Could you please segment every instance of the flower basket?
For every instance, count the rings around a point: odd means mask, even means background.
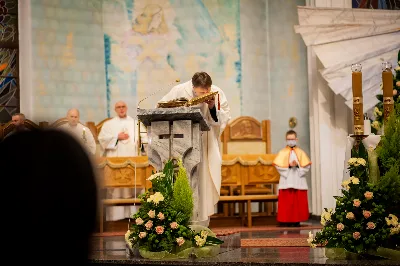
[[[346,252],[344,248],[325,248],[325,255],[328,259],[337,260],[345,260],[346,258]]]
[[[172,161],[168,161],[165,166],[162,172],[152,174],[148,179],[152,184],[152,188],[143,195],[141,195],[141,206],[138,212],[131,217],[135,220],[125,236],[126,243],[134,255],[134,250],[138,251],[143,258],[155,260],[186,259],[192,256],[200,258],[216,256],[219,252],[222,243],[209,228],[197,225],[189,225],[190,218],[193,212],[193,193],[188,180],[185,169],[181,161],[178,162],[179,169],[176,174]]]
[[[186,259],[192,256],[198,258],[213,257],[219,254],[220,249],[220,245],[209,246],[199,247],[193,246],[193,244],[187,241],[183,246],[173,252],[162,251],[158,252],[153,252],[144,250],[139,248],[139,252],[142,257],[147,259],[156,260],[167,260],[182,259]],[[200,233],[203,231],[207,231],[209,236],[215,237],[216,236],[209,228],[197,225],[193,225],[189,227],[196,233]]]

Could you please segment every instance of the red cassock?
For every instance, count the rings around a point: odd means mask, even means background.
[[[304,151],[297,147],[289,148],[291,147],[286,147],[279,152],[273,162],[280,175],[278,203],[278,210],[277,221],[283,223],[296,223],[309,220],[308,200],[307,193],[308,187],[306,179],[306,174],[309,170],[311,162]],[[297,167],[290,167],[289,163],[294,161],[297,162]]]
[[[291,189],[283,189],[279,190],[278,203],[278,213],[277,218],[278,222],[285,223],[294,223],[306,221],[309,219],[309,214],[308,201],[307,190],[301,190],[295,189],[289,188]]]

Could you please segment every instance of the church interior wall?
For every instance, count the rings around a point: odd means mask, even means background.
[[[26,111],[28,118],[53,122],[64,115],[69,108],[75,107],[81,110],[81,120],[98,122],[113,114],[113,103],[117,100],[124,99],[130,108],[130,115],[135,116],[136,102],[159,89],[165,89],[143,102],[141,107],[150,109],[159,98],[168,91],[175,79],[187,81],[195,71],[207,71],[213,78],[213,83],[222,88],[226,94],[232,110],[232,118],[245,115],[254,117],[259,120],[270,119],[272,127],[272,152],[276,152],[285,145],[284,134],[289,128],[289,117],[295,117],[298,123],[295,129],[299,133],[300,145],[309,155],[310,151],[307,70],[307,50],[299,35],[294,32],[293,26],[298,24],[297,5],[306,5],[304,0],[277,1],[273,0],[205,0],[201,1],[169,0],[150,1],[146,0],[77,0],[61,1],[33,0],[20,6],[30,5],[30,24],[25,22],[23,32],[30,32],[32,44],[29,51],[32,57],[31,67],[23,69],[21,74],[31,78],[31,101],[21,106],[21,111]],[[151,20],[145,20],[150,14]],[[22,83],[21,91],[25,90]]]
[[[34,0],[30,2],[32,46],[31,50],[32,98],[31,117],[51,121],[62,117],[70,107],[80,108],[82,120],[98,122],[109,115],[113,115],[112,101],[123,99],[129,102],[132,116],[138,100],[163,87],[167,88],[142,103],[144,108],[149,107],[165,93],[175,79],[188,80],[197,69],[211,72],[215,84],[225,90],[232,109],[232,118],[244,115],[252,116],[259,120],[270,119],[272,123],[272,151],[277,152],[284,143],[283,135],[288,128],[288,119],[293,116],[297,118],[300,143],[308,152],[309,141],[306,49],[299,35],[294,33],[293,27],[297,22],[297,5],[305,5],[304,0],[292,1],[243,0],[231,1],[202,1],[203,5],[188,4],[183,1],[112,1],[106,0],[72,1],[56,1]],[[129,30],[134,21],[132,12],[141,13],[153,2],[160,6],[168,28],[167,34],[160,39],[150,33],[121,40],[123,28]],[[147,50],[142,47],[128,47],[124,52],[124,43],[135,41],[141,38],[145,48],[154,42],[160,42]],[[198,41],[206,36],[215,39],[212,46],[195,51],[193,47],[206,45]],[[192,17],[190,10],[198,11],[205,26],[213,27],[209,30],[199,28],[199,18]],[[146,60],[134,56],[126,60],[130,53],[140,54],[147,51],[150,59]],[[122,16],[126,10],[126,23],[115,21],[115,16]],[[188,29],[194,30],[193,41],[186,37]],[[124,3],[123,7],[111,6],[111,2]],[[110,31],[115,32],[110,41],[105,39]],[[166,52],[162,50],[165,45],[170,45]],[[181,24],[191,25],[184,29]],[[120,47],[111,42],[120,42]],[[218,11],[221,18],[214,16]],[[213,54],[214,47],[217,52]]]

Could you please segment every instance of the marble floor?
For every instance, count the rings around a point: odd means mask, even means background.
[[[321,265],[325,264],[344,265],[352,264],[357,265],[399,265],[400,262],[379,260],[380,261],[330,261],[325,257],[323,248],[312,249],[307,246],[306,239],[310,230],[315,233],[319,229],[310,229],[309,227],[295,228],[280,228],[274,227],[267,230],[260,228],[252,228],[252,230],[242,230],[233,234],[239,236],[239,241],[237,245],[221,248],[220,254],[217,257],[208,259],[196,259],[168,261],[151,261],[128,255],[126,250],[123,236],[99,236],[93,237],[92,242],[91,263],[98,265],[216,265],[274,265],[278,264],[293,265],[316,264]],[[220,236],[223,238],[228,236]]]

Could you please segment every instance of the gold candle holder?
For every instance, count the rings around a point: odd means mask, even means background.
[[[392,66],[390,62],[383,62],[382,65],[382,74],[383,92],[384,120],[386,122],[394,108],[393,89],[393,81]]]
[[[361,73],[362,68],[361,64],[354,64],[351,66],[352,74],[352,81],[353,103],[353,115],[354,123],[353,121],[354,129],[354,135],[364,135],[364,124],[363,105],[362,82],[362,71]]]

